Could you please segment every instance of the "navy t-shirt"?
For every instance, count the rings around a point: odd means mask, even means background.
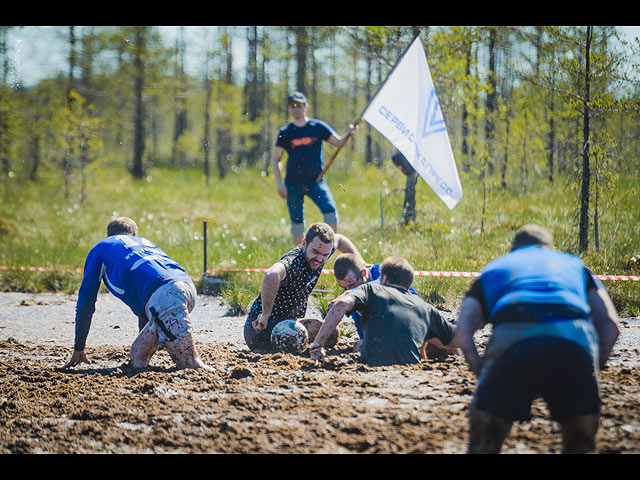
[[[276,146],[281,147],[288,153],[286,168],[285,184],[296,185],[315,182],[317,177],[322,171],[323,167],[322,152],[323,144],[335,131],[327,123],[317,119],[312,118],[302,127],[296,126],[292,121],[280,129],[276,142]]]

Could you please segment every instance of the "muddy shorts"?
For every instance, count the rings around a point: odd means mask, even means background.
[[[197,293],[193,283],[177,281],[168,283],[158,288],[151,296],[146,305],[145,310],[149,320],[145,328],[156,335],[158,339],[158,347],[164,347],[166,343],[174,340],[192,331],[192,325],[190,319],[190,312],[194,309]]]
[[[601,405],[597,378],[592,359],[586,350],[573,342],[562,338],[546,337],[533,337],[521,341],[509,348],[495,363],[480,382],[471,406],[477,409],[510,421],[524,421],[529,419],[531,403],[536,398],[541,397],[547,402],[553,420],[562,423],[574,416],[599,413]]]

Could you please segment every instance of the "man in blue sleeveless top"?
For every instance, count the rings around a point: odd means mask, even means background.
[[[292,121],[283,126],[279,131],[272,160],[272,165],[278,193],[286,202],[290,217],[293,241],[296,246],[301,243],[304,232],[304,197],[308,196],[318,207],[323,214],[323,220],[337,233],[338,214],[335,200],[324,178],[317,184],[316,179],[323,169],[322,149],[324,140],[336,147],[340,146],[357,130],[357,126],[350,125],[346,134],[341,137],[326,123],[320,120],[308,117],[308,106],[306,96],[300,92],[295,92],[287,98],[288,108]],[[286,174],[284,184],[281,179],[280,162],[285,151],[287,152]]]
[[[137,224],[129,217],[121,217],[109,222],[107,229],[107,237],[96,244],[90,251],[85,262],[83,279],[79,290],[76,308],[74,352],[71,359],[62,368],[69,368],[83,362],[91,363],[84,352],[99,288],[102,281],[113,295],[124,302],[138,318],[140,333],[131,346],[130,355],[130,366],[134,368],[148,367],[151,358],[158,348],[165,348],[178,368],[201,368],[211,371],[215,369],[204,364],[196,349],[192,334],[192,328],[189,315],[195,305],[197,293],[192,280],[182,267],[149,240],[138,236]]]
[[[564,453],[586,453],[594,451],[601,404],[599,389],[599,369],[603,367],[619,335],[617,314],[605,287],[595,278],[578,257],[554,250],[551,234],[537,225],[526,225],[516,233],[510,253],[491,262],[485,267],[464,298],[454,337],[479,381],[470,409],[469,453],[499,453],[513,421],[523,421],[529,419],[531,402],[541,396],[548,405],[552,418],[561,425]],[[492,332],[482,358],[479,354],[472,335],[487,323],[492,323]]]

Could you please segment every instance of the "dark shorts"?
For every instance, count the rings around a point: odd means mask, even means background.
[[[547,403],[553,420],[563,423],[574,416],[599,413],[601,404],[598,383],[592,359],[586,350],[575,343],[565,339],[549,337],[533,337],[519,342],[504,353],[479,384],[471,407],[510,421],[524,421],[530,418],[531,403],[535,398],[542,397]]]
[[[278,323],[278,319],[270,318],[267,324],[267,328],[263,330],[256,330],[253,326],[250,319],[246,319],[243,332],[245,342],[250,350],[257,352],[266,352],[271,350],[271,341],[270,339],[273,328]]]

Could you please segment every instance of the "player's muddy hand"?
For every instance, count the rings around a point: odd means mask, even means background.
[[[319,366],[324,362],[325,356],[325,352],[323,347],[319,345],[315,342],[313,342],[310,348],[310,359],[314,362],[314,366]]]
[[[267,326],[268,321],[268,317],[265,317],[262,313],[258,315],[258,317],[252,322],[252,326],[257,330],[264,330]]]
[[[68,369],[81,363],[88,363],[88,364],[92,363],[88,358],[83,350],[81,351],[74,351],[74,352],[70,360],[66,364],[61,367],[61,369]]]

